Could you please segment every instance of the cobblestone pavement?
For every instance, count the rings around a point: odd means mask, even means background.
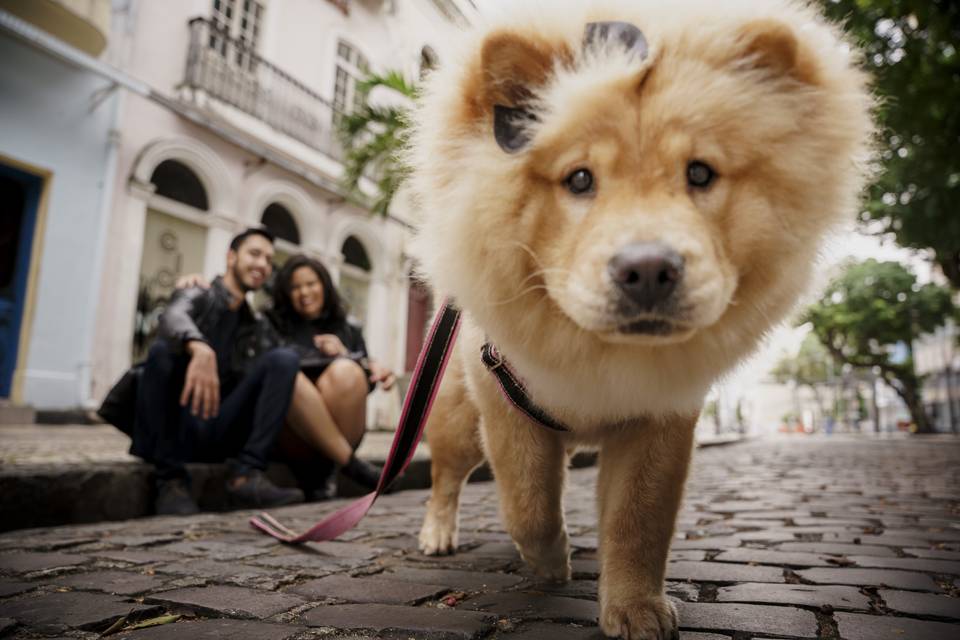
[[[574,580],[562,587],[538,583],[524,568],[499,523],[492,484],[471,484],[465,489],[460,553],[448,558],[424,558],[415,549],[426,491],[412,491],[384,497],[360,526],[336,542],[294,547],[280,545],[250,529],[242,512],[9,532],[0,537],[0,635],[4,638],[98,638],[105,630],[111,638],[272,640],[318,638],[480,638],[572,640],[602,637],[597,629],[594,485],[595,469],[572,471],[566,509],[574,548]],[[960,440],[945,438],[884,441],[837,437],[769,440],[698,450],[667,573],[669,593],[678,601],[684,640],[811,638],[858,640],[950,640],[960,635]],[[306,527],[336,503],[283,508],[278,517],[295,528]],[[134,630],[136,623],[153,621],[154,626]]]

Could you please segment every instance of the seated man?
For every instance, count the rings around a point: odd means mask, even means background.
[[[228,462],[227,493],[234,507],[272,507],[304,501],[300,489],[275,487],[264,475],[269,454],[283,426],[299,368],[299,359],[294,351],[278,347],[270,324],[248,306],[244,295],[261,287],[272,271],[273,236],[263,228],[250,228],[236,236],[229,245],[226,274],[217,278],[209,289],[195,288],[176,290],[160,320],[160,338],[150,349],[137,392],[137,418],[130,452],[155,464],[157,476],[156,513],[187,515],[199,510],[190,494],[186,461]]]

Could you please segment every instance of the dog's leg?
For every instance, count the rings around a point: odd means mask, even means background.
[[[652,422],[633,431],[623,431],[604,442],[601,454],[598,487],[600,502],[600,542],[601,572],[599,588],[601,630],[609,636],[633,640],[667,640],[678,637],[676,610],[663,593],[664,579],[669,549],[681,500],[692,448],[695,417],[675,417]]]
[[[424,521],[419,537],[419,548],[425,555],[443,555],[455,552],[458,545],[458,512],[460,492],[471,471],[483,461],[483,454],[479,440],[478,422],[479,416],[477,409],[466,393],[459,357],[454,357],[449,366],[425,430],[432,457],[431,466],[432,489]]]
[[[487,452],[499,494],[504,524],[523,558],[539,576],[552,581],[567,581],[570,577],[569,547],[562,506],[566,461],[565,444],[559,434],[533,424],[506,405],[501,398],[497,398],[495,408],[485,406],[482,424]]]

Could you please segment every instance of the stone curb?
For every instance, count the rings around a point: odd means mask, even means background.
[[[132,519],[152,515],[154,475],[152,466],[138,461],[123,462],[97,462],[68,465],[48,464],[13,466],[0,470],[0,532],[28,528]],[[220,512],[228,509],[224,486],[227,468],[222,464],[192,464],[187,466],[191,474],[193,494],[204,511]],[[430,488],[430,460],[429,456],[417,455],[392,488],[392,492]],[[267,474],[276,484],[295,487],[295,481],[285,465],[272,464]],[[343,476],[338,474],[337,496],[344,497],[362,496],[366,491]],[[577,468],[593,466],[596,460],[596,453],[580,453],[573,458],[571,466]],[[470,482],[482,482],[492,479],[488,469],[482,466],[471,475]],[[361,456],[382,466],[386,456],[382,454]]]
[[[152,514],[154,483],[153,467],[125,453],[130,440],[110,426],[70,425],[14,425],[0,428],[0,521],[0,531],[137,518]],[[217,512],[227,510],[227,501],[223,488],[226,472],[223,464],[197,464],[189,466],[193,480],[193,493],[203,510]],[[395,482],[392,490],[424,489],[430,487],[430,452],[425,443],[421,443],[404,475]],[[392,432],[370,431],[357,453],[363,459],[383,464],[390,451],[393,438]],[[293,477],[284,465],[274,464],[267,473],[276,483],[287,486],[295,485]],[[339,475],[337,493],[341,498],[362,495],[366,491]],[[576,454],[570,464],[574,469],[596,465],[597,452],[586,451]],[[725,446],[742,441],[740,437],[709,438],[697,444],[702,447]],[[489,481],[491,476],[487,467],[480,467],[471,477],[470,482]]]

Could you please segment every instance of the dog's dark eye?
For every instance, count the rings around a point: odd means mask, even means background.
[[[575,195],[584,195],[593,191],[594,187],[594,178],[591,172],[586,169],[578,169],[569,175],[565,180],[565,184],[570,192]]]
[[[709,187],[715,181],[716,174],[712,167],[701,161],[691,161],[687,167],[687,179],[688,185],[695,188],[702,189]]]

